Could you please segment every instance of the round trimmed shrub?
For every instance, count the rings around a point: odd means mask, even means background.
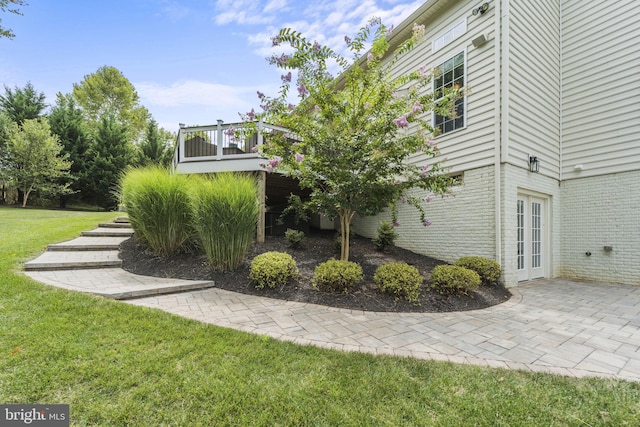
[[[363,279],[363,272],[361,266],[354,262],[333,259],[320,264],[315,268],[312,280],[312,284],[316,289],[347,292],[359,282]]]
[[[391,262],[380,266],[376,270],[373,277],[374,281],[382,292],[394,294],[398,298],[403,297],[409,302],[414,303],[418,303],[420,295],[420,288],[423,282],[423,278],[418,269],[403,262]]]
[[[434,268],[431,273],[431,287],[441,294],[462,294],[466,295],[470,291],[477,289],[481,283],[480,276],[476,272],[460,266],[454,265],[441,265]]]
[[[298,274],[298,271],[296,263],[292,256],[286,253],[273,251],[260,254],[253,258],[250,268],[250,279],[256,282],[256,289],[262,289],[266,286],[270,288],[286,285],[292,278]]]
[[[480,277],[483,284],[490,284],[495,282],[499,279],[501,272],[501,267],[496,261],[488,258],[477,256],[465,256],[467,257],[462,257],[454,264],[472,270],[479,274]]]

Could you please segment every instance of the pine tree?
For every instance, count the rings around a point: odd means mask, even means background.
[[[97,133],[89,151],[89,161],[87,167],[87,174],[88,180],[85,190],[85,198],[103,208],[109,210],[115,209],[119,203],[115,191],[119,178],[128,165],[132,164],[134,159],[134,153],[132,145],[128,141],[129,132],[126,126],[119,123],[113,115],[108,114],[103,116],[97,129]]]
[[[69,160],[73,162],[70,171],[74,179],[71,183],[70,188],[80,197],[84,196],[86,186],[89,179],[87,168],[89,160],[89,151],[91,140],[90,133],[85,121],[82,110],[78,107],[74,99],[69,95],[63,95],[58,92],[56,104],[52,109],[48,117],[52,132],[58,136],[63,148],[63,152],[69,156]],[[71,197],[67,196],[60,197],[60,207],[65,208]]]

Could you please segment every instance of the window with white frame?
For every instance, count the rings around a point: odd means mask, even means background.
[[[436,75],[433,80],[434,84],[434,99],[439,100],[445,95],[447,89],[459,89],[464,87],[465,71],[465,52],[463,51],[441,64],[436,69]],[[463,96],[455,101],[454,108],[455,114],[453,117],[449,116],[445,116],[434,113],[434,128],[438,130],[441,135],[464,127],[465,117],[465,101]]]
[[[432,41],[432,52],[435,52],[451,42],[462,35],[467,32],[467,22],[466,18],[461,21],[448,30],[437,37]]]

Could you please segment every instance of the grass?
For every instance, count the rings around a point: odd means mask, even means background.
[[[187,176],[182,174],[170,174],[168,170],[159,166],[149,166],[142,168],[130,168],[122,177],[120,183],[120,190],[130,218],[131,224],[137,235],[141,237],[155,253],[163,256],[170,255],[179,250],[191,239],[194,232],[191,225],[190,188],[192,184]]]
[[[47,244],[69,239],[118,214],[0,208],[0,403],[70,403],[72,425],[131,426],[169,425],[182,426],[243,425],[386,425],[573,426],[636,425],[640,415],[640,384],[604,379],[573,379],[557,376],[354,353],[346,353],[297,345],[200,323],[158,311],[40,285],[19,273],[21,263],[43,251]]]
[[[255,233],[259,210],[257,198],[257,189],[255,179],[248,175],[239,173],[219,173],[207,178],[193,179],[196,183],[192,200],[193,225],[199,238],[199,243],[208,258],[210,266],[216,270],[234,270],[241,265],[251,245]]]

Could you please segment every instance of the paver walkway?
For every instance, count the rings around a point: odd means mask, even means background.
[[[25,271],[31,278],[50,285],[117,298],[138,298],[126,301],[131,304],[159,309],[204,322],[268,336],[305,345],[313,345],[345,351],[355,351],[402,356],[574,376],[593,376],[617,378],[640,382],[640,287],[581,282],[557,279],[534,282],[512,289],[513,297],[505,303],[483,310],[449,313],[381,313],[332,308],[309,304],[269,299],[211,288],[178,293],[160,294],[213,285],[209,283],[137,276],[116,267],[87,269],[77,268],[63,270],[47,268],[43,271]],[[53,248],[43,258],[34,260],[31,265],[55,263],[57,253],[63,263],[73,256],[68,251]],[[97,251],[100,243],[93,238],[92,243]],[[70,245],[77,249],[77,240]]]
[[[546,280],[512,289],[514,295],[508,302],[483,310],[449,313],[381,313],[332,308],[310,304],[282,301],[240,294],[214,288],[200,291],[132,300],[131,304],[156,308],[200,321],[307,345],[313,345],[340,350],[387,354],[478,365],[552,373],[570,376],[598,376],[640,381],[640,287],[620,286],[562,280]]]

